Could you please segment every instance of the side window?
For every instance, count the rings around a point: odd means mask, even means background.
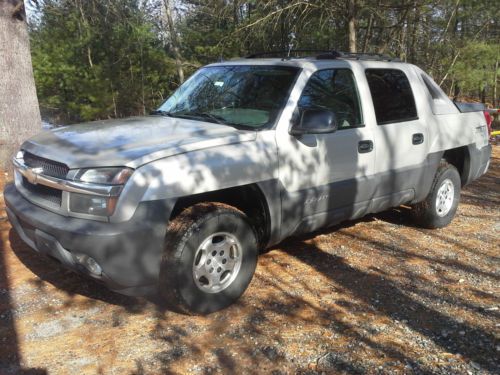
[[[394,69],[367,69],[365,72],[373,101],[377,122],[380,125],[390,123],[414,120],[418,118],[413,94],[407,77],[402,71]]]
[[[298,104],[299,109],[316,108],[328,109],[336,115],[339,130],[344,129],[362,126],[362,120],[358,94],[353,74],[349,69],[329,69],[318,71],[312,75],[303,91]]]

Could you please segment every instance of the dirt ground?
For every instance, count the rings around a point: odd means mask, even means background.
[[[0,374],[160,374],[211,374],[215,373],[262,374],[314,374],[318,373],[375,374],[500,374],[500,296],[499,292],[500,264],[500,146],[495,146],[490,172],[464,190],[457,217],[449,227],[439,230],[423,230],[413,226],[407,209],[402,208],[369,217],[305,237],[291,239],[265,252],[260,258],[255,276],[248,290],[236,305],[207,317],[191,317],[161,310],[145,300],[120,296],[37,255],[11,230],[0,197]],[[10,177],[1,173],[0,186]]]

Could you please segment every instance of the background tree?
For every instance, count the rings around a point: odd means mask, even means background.
[[[172,13],[172,4],[171,0],[163,0],[163,4],[164,18],[167,30],[168,30],[169,38],[171,45],[171,47],[174,57],[180,85],[184,82],[184,69],[182,65],[182,58],[181,54],[180,49],[181,48],[178,34]]]
[[[33,62],[42,113],[54,122],[67,123],[113,117],[120,117],[145,114],[158,103],[162,101],[169,92],[175,88],[175,60],[167,54],[154,21],[154,8],[147,8],[143,1],[135,0],[45,0],[38,20],[32,24],[31,29]]]
[[[4,164],[16,149],[21,141],[41,129],[41,121],[31,61],[29,38],[23,1],[0,0],[0,164]]]
[[[31,17],[30,30],[35,77],[43,117],[53,122],[68,124],[81,121],[143,114],[156,107],[187,77],[201,65],[262,51],[297,49],[316,49],[388,54],[418,65],[430,73],[449,95],[459,94],[461,99],[480,100],[495,104],[498,81],[498,58],[500,47],[498,22],[500,14],[496,1],[490,0],[202,0],[39,0],[40,7]]]

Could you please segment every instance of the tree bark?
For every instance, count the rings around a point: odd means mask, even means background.
[[[184,81],[184,73],[182,63],[182,57],[180,51],[180,42],[176,31],[175,26],[172,15],[171,2],[170,0],[163,0],[165,15],[165,20],[167,25],[173,52],[176,65],[177,73],[179,78],[179,82],[181,85]]]
[[[353,53],[357,53],[356,42],[356,1],[354,0],[350,0],[348,6],[348,38],[349,52]]]
[[[23,0],[0,0],[0,166],[6,166],[10,157],[17,149],[22,141],[41,130],[41,118],[33,74],[30,51],[29,38]]]

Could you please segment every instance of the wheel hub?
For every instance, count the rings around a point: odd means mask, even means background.
[[[449,179],[445,179],[438,190],[436,200],[436,211],[439,217],[443,217],[447,215],[450,211],[453,205],[454,193],[454,187],[453,182]]]
[[[193,263],[193,277],[198,288],[203,291],[209,293],[217,293],[225,289],[234,281],[238,274],[241,267],[242,260],[241,245],[235,236],[229,233],[221,232],[209,236],[201,243],[196,252]]]

